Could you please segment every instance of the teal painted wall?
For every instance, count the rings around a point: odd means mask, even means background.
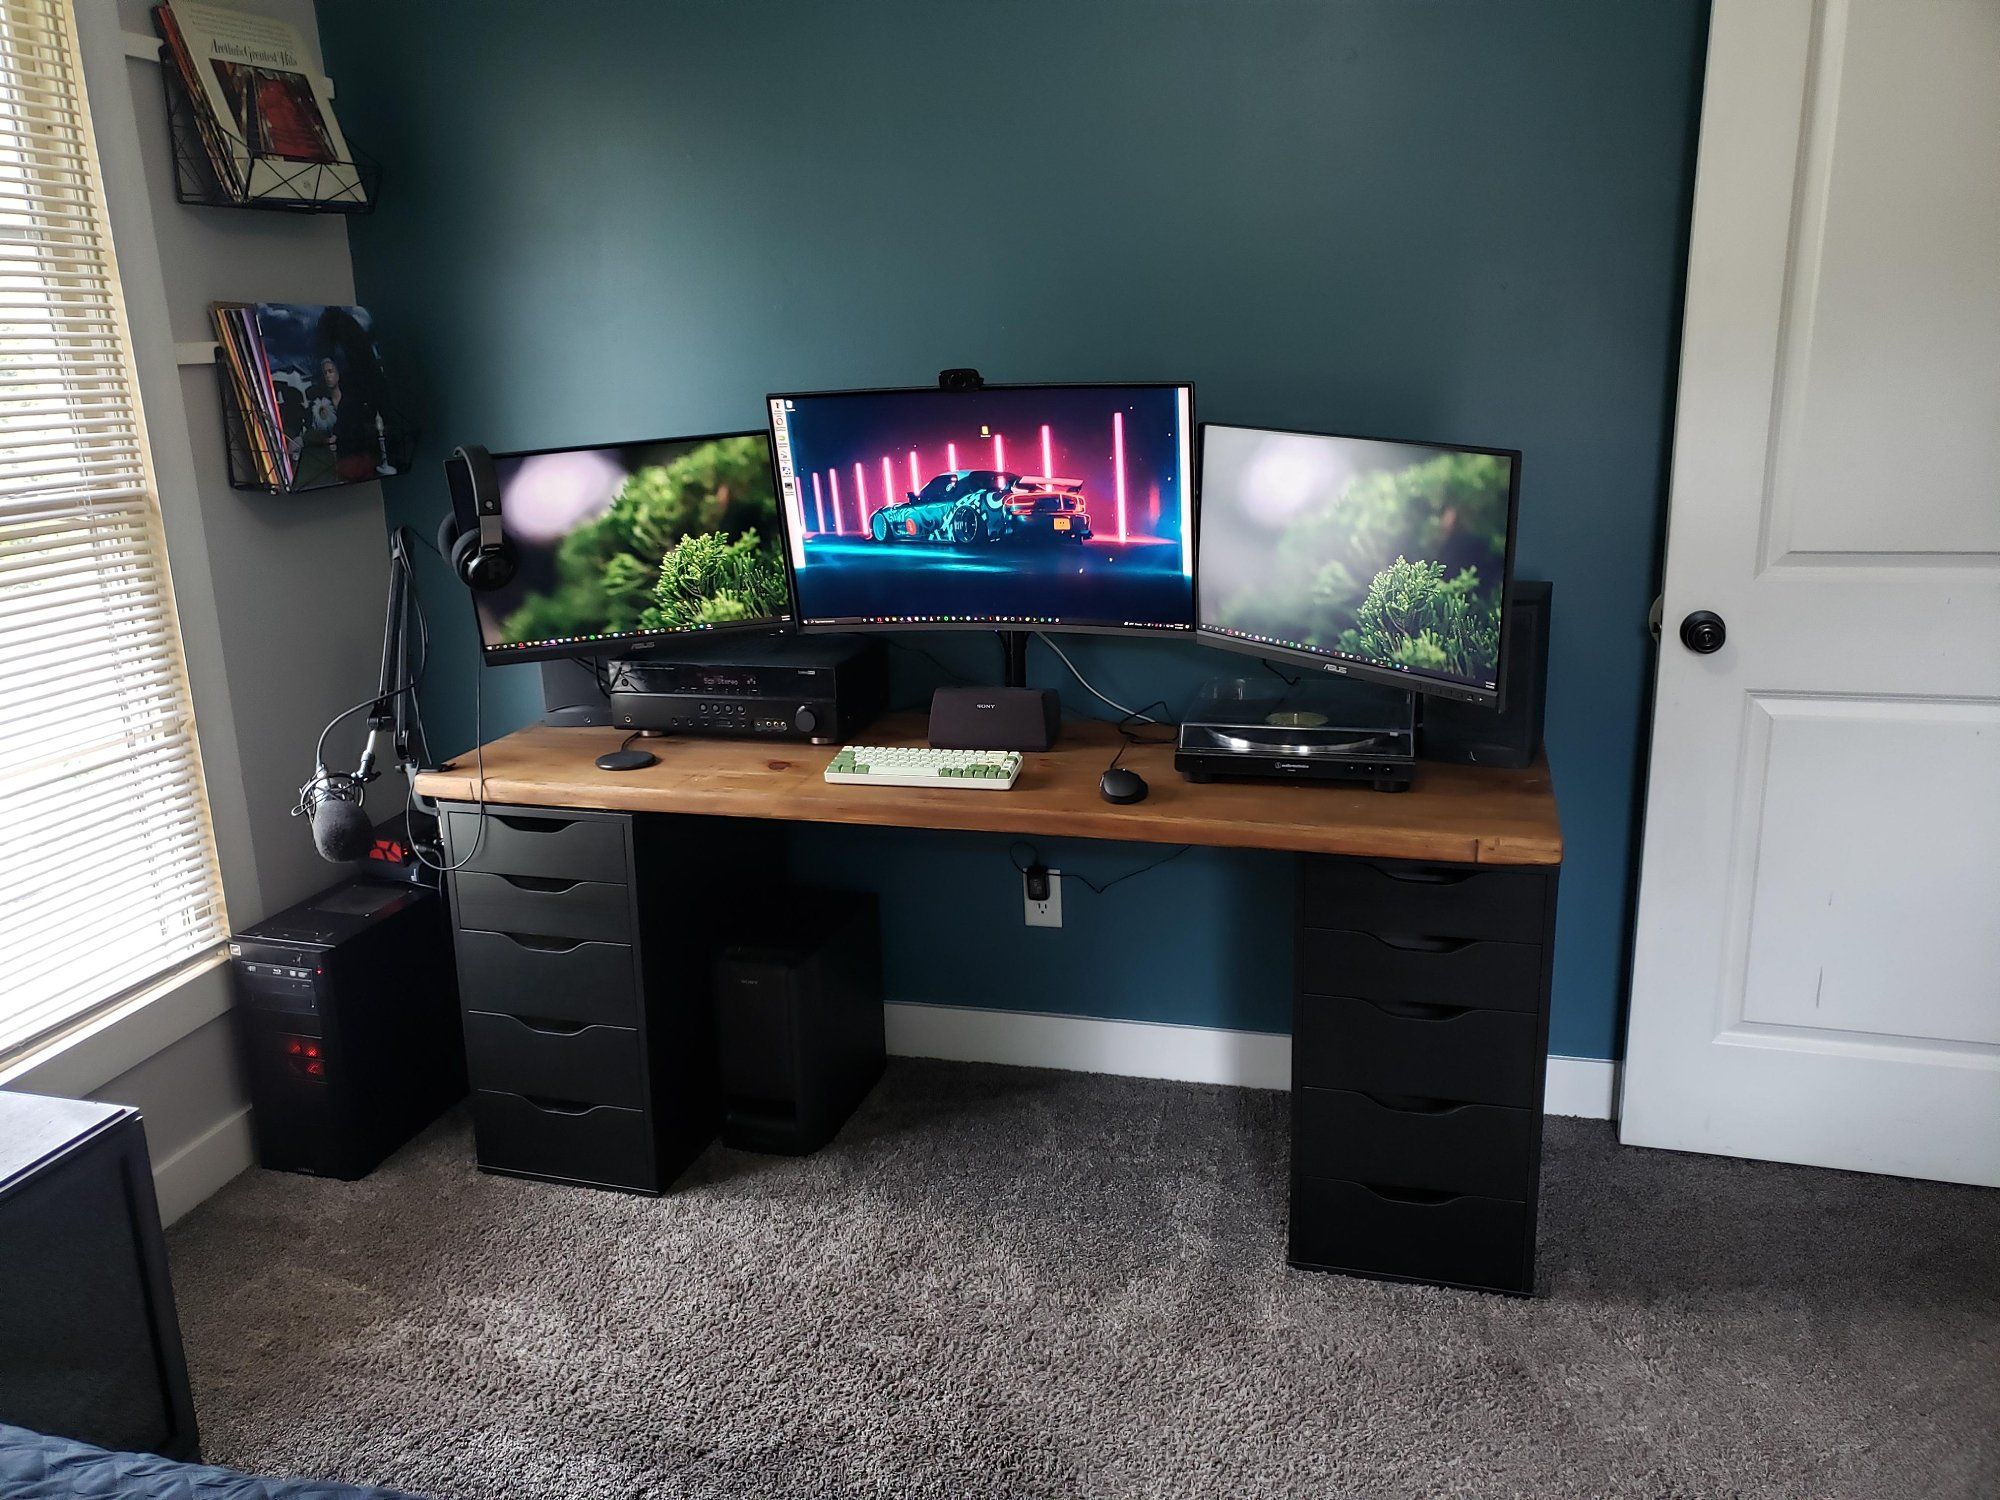
[[[391,517],[429,531],[447,504],[435,463],[457,441],[511,449],[758,426],[766,390],[925,383],[943,366],[976,364],[993,380],[1193,379],[1199,418],[1513,445],[1525,451],[1518,572],[1556,582],[1548,735],[1568,838],[1551,1049],[1596,1058],[1618,1053],[1649,646],[1642,626],[1655,578],[1706,6],[1699,0],[1206,0],[568,3],[540,0],[338,0],[319,9],[344,128],[386,164],[382,208],[350,226],[358,287],[428,433],[421,472],[387,486]],[[885,891],[893,996],[1283,1030],[1287,869],[1280,857],[1199,850],[1098,898],[1071,887],[1063,931],[1024,931],[1005,840],[821,830],[794,841],[799,873]],[[1189,645],[1082,640],[1076,655],[1114,698],[1184,700],[1204,677],[1249,663]],[[440,749],[473,739],[471,613],[434,564],[423,573],[439,646],[425,701]],[[490,736],[537,711],[532,668],[484,671],[484,731]],[[1058,850],[1070,867],[1113,876],[1159,851],[1097,843]],[[959,670],[989,674],[998,657],[984,638],[927,641]],[[932,664],[899,652],[899,687],[920,697]],[[1061,669],[1037,647],[1036,680],[1061,684]]]

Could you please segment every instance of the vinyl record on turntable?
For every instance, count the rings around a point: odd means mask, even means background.
[[[1211,680],[1178,731],[1175,767],[1196,782],[1223,776],[1363,782],[1385,791],[1408,789],[1414,763],[1414,723],[1410,695],[1311,680],[1285,684],[1281,692],[1259,679],[1229,678]]]

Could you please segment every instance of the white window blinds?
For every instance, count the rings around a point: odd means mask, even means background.
[[[216,948],[225,924],[176,618],[67,0],[0,0],[0,1062]]]

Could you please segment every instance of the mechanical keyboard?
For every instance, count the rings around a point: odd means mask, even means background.
[[[921,747],[843,746],[823,773],[826,782],[841,784],[1007,790],[1014,787],[1023,759],[1019,752],[950,750]]]

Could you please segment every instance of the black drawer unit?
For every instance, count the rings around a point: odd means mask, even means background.
[[[1542,874],[1504,869],[1485,871],[1466,866],[1380,863],[1355,860],[1316,859],[1305,862],[1300,917],[1305,927],[1385,932],[1415,922],[1427,936],[1539,943],[1548,885]]]
[[[468,1011],[463,1019],[469,1073],[484,1087],[532,1097],[555,1098],[643,1110],[647,1103],[646,1071],[637,1028],[588,1025]]]
[[[466,804],[446,804],[443,819],[452,860],[467,862],[451,876],[452,907],[479,1166],[488,1171],[646,1193],[663,1193],[714,1137],[721,1123],[708,954],[717,928],[711,891],[743,892],[732,872],[734,825],[720,819],[688,820],[514,806],[480,811]]]
[[[1409,1189],[1424,1189],[1522,1201],[1534,1195],[1534,1138],[1540,1127],[1539,1111],[1398,1095],[1380,1095],[1307,1087],[1300,1089],[1295,1112],[1295,1151],[1307,1159],[1338,1159],[1357,1180]]]
[[[1310,1177],[1295,1181],[1292,1208],[1295,1263],[1301,1243],[1312,1247],[1317,1265],[1391,1279],[1433,1282],[1484,1290],[1518,1293],[1532,1291],[1532,1247],[1533,1207],[1531,1203]]]
[[[481,1168],[492,1172],[631,1191],[658,1191],[661,1178],[653,1133],[647,1111],[579,1101],[530,1098],[507,1092],[479,1089],[473,1093],[473,1115]]]
[[[1300,876],[1294,1006],[1291,1262],[1301,1267],[1532,1295],[1547,1043],[1550,958],[1557,883],[1556,867],[1497,868],[1309,857]]]
[[[588,940],[629,943],[633,933],[630,891],[626,885],[566,878],[480,873],[467,870],[454,873],[454,897],[460,923],[467,928],[555,939]]]
[[[1538,1018],[1509,1012],[1309,995],[1298,996],[1294,1009],[1293,1073],[1295,1085],[1409,1095],[1506,1106],[1538,1107],[1543,1068],[1536,1054]]]
[[[1540,948],[1526,943],[1467,939],[1421,933],[1378,935],[1370,932],[1306,930],[1301,939],[1301,984],[1306,993],[1517,1011],[1532,1015],[1540,1008]]]
[[[631,945],[463,929],[456,934],[460,987],[476,995],[483,1011],[587,1024],[638,1027],[640,1009],[639,977]]]
[[[566,813],[538,815],[509,810],[487,812],[482,831],[479,814],[463,810],[447,811],[444,822],[452,845],[467,852],[463,872],[623,884],[629,882],[629,823],[623,818]]]

